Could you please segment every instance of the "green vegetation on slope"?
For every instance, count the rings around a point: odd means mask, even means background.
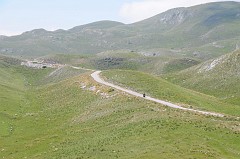
[[[1,88],[6,87],[6,90],[0,89],[0,92],[7,97],[13,97],[0,102],[1,131],[0,132],[0,158],[104,158],[160,158],[239,158],[239,121],[235,119],[225,118],[208,117],[191,113],[168,108],[155,103],[132,97],[120,92],[115,91],[108,93],[109,88],[100,85],[96,83],[90,78],[89,73],[84,73],[66,80],[49,84],[46,80],[47,85],[40,83],[52,70],[36,70],[8,65],[8,67],[0,67]],[[110,94],[109,95],[97,93],[97,90]],[[90,90],[93,86],[97,87],[95,91]],[[16,91],[8,91],[12,89]]]
[[[97,55],[68,55],[60,54],[47,56],[39,58],[41,60],[76,66],[93,69],[98,70],[120,69],[131,70],[135,70],[147,72],[153,74],[166,74],[166,73],[179,71],[190,67],[199,63],[197,59],[188,58],[184,55],[180,55],[175,53],[168,50],[153,50],[144,52],[138,52],[131,50],[119,50],[115,51],[108,51],[96,54]]]
[[[166,75],[166,79],[172,82],[180,85],[187,88],[193,89],[200,92],[218,97],[222,100],[230,103],[240,105],[240,69],[239,71],[240,65],[240,50],[232,53],[222,56],[216,59],[210,60],[201,64],[175,74]]]
[[[163,73],[169,73],[176,72],[182,70],[183,70],[192,66],[199,64],[199,61],[187,58],[179,58],[181,59],[177,59],[169,60],[171,61],[167,62],[166,66],[165,64],[163,68]]]
[[[20,64],[19,60],[14,59],[2,56],[0,56],[0,97],[1,105],[0,110],[1,114],[0,116],[6,118],[11,117],[9,116],[14,115],[15,109],[20,109],[20,105],[22,98],[23,98],[25,89],[24,84],[24,77],[13,68],[17,67],[15,65]],[[11,105],[15,105],[15,108],[12,108]]]
[[[138,92],[146,93],[156,98],[171,101],[187,107],[192,107],[196,109],[204,109],[206,110],[220,112],[232,115],[239,115],[240,108],[234,105],[221,102],[218,98],[216,98],[193,91],[184,88],[170,83],[158,77],[144,73],[133,71],[115,70],[103,72],[103,76],[112,82],[114,82],[123,86],[137,91]]]

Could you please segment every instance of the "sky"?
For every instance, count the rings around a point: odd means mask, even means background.
[[[163,12],[169,9],[179,7],[187,7],[199,4],[217,1],[225,1],[223,0],[0,0],[0,35],[17,35],[30,30],[41,28],[51,31],[59,29],[69,29],[81,25],[97,21],[106,20],[110,20],[122,22],[127,24],[139,21],[150,17]]]

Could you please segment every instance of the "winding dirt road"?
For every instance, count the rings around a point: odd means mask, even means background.
[[[188,111],[190,111],[203,114],[206,115],[210,115],[220,117],[224,117],[224,115],[222,114],[211,112],[196,110],[182,107],[178,105],[165,101],[150,97],[151,96],[147,96],[143,97],[143,94],[141,94],[137,92],[127,89],[121,87],[107,82],[102,79],[99,75],[102,72],[100,71],[96,71],[92,73],[91,76],[95,81],[99,83],[122,91],[135,96],[146,99],[147,100],[153,101],[169,107],[183,110]]]

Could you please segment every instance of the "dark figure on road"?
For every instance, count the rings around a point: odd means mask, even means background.
[[[144,98],[146,96],[144,92],[143,95]]]

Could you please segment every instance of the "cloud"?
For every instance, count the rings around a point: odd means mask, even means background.
[[[21,34],[21,32],[7,31],[9,30],[1,29],[0,27],[0,37],[1,35],[10,36],[17,35]]]
[[[135,22],[148,18],[172,8],[183,7],[187,7],[199,4],[217,1],[217,0],[178,0],[179,1],[173,0],[143,0],[139,1],[135,0],[137,1],[126,3],[124,3],[120,9],[120,11],[119,13],[121,17],[125,21],[129,23]],[[218,0],[219,1],[227,1],[225,0]]]

